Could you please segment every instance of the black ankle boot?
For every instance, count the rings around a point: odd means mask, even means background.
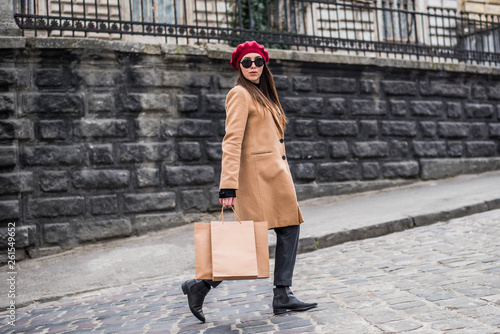
[[[185,295],[187,295],[189,308],[193,315],[197,318],[204,323],[205,321],[205,317],[202,309],[204,300],[206,296],[210,290],[210,286],[201,280],[198,281],[193,279],[187,281],[182,284],[182,290]]]
[[[273,310],[275,315],[284,313],[288,311],[303,311],[308,310],[317,306],[317,303],[307,303],[303,302],[294,296],[289,287],[280,287],[272,289],[274,293],[273,304]]]

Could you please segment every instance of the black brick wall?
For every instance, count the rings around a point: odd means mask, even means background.
[[[217,191],[220,172],[221,143],[224,133],[224,97],[235,81],[235,74],[228,62],[205,56],[189,56],[78,49],[40,49],[18,50],[0,49],[0,230],[5,230],[8,222],[16,222],[19,229],[17,245],[33,256],[47,254],[82,243],[107,238],[128,236],[186,223],[188,214],[219,210]],[[431,179],[500,168],[500,78],[495,75],[367,66],[274,61],[270,63],[283,106],[290,120],[285,138],[288,159],[300,199],[322,195],[330,195],[376,183],[390,185],[391,180]]]

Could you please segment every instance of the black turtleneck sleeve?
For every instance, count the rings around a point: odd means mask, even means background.
[[[234,189],[220,189],[219,194],[219,198],[225,198],[232,197],[236,197],[236,190]]]

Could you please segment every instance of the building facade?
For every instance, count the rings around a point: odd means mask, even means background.
[[[371,0],[334,2],[289,0],[264,1],[254,0],[243,1],[225,0],[115,0],[108,1],[95,0],[17,0],[15,10],[19,14],[33,16],[28,23],[21,19],[26,28],[24,36],[82,37],[155,43],[192,44],[219,43],[234,39],[236,35],[242,37],[245,32],[273,32],[283,48],[292,46],[304,51],[313,45],[315,52],[327,51],[336,54],[350,54],[354,41],[356,49],[371,57],[380,56],[377,43],[392,43],[394,47],[384,49],[386,57],[406,54],[404,58],[411,59],[410,55],[419,53],[401,49],[415,45],[424,47],[459,48],[463,50],[500,53],[500,0],[476,0],[472,1],[452,0]],[[293,37],[299,39],[289,43],[282,41]],[[253,39],[259,39],[259,35],[255,34]],[[432,61],[441,61],[438,56]],[[371,46],[364,47],[366,42]],[[272,37],[267,40],[271,43]]]

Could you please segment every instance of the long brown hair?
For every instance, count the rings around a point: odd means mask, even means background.
[[[241,68],[238,67],[239,76],[237,80],[236,84],[245,88],[250,94],[252,98],[271,112],[279,122],[284,132],[286,128],[287,118],[280,103],[276,89],[273,77],[266,64],[264,64],[263,72],[260,78],[260,89],[250,81],[246,79],[242,73]]]

